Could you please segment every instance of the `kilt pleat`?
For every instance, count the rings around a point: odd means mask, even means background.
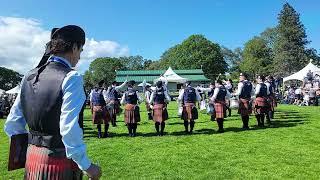
[[[245,99],[241,98],[239,99],[239,103],[238,114],[240,114],[242,116],[246,116],[251,114],[252,112],[252,108],[250,104],[250,99]]]
[[[215,113],[214,111],[215,118],[226,118],[226,102],[222,101],[218,101],[214,102]]]
[[[154,122],[158,122],[160,123],[167,120],[168,118],[168,114],[167,109],[165,104],[155,104],[153,108],[153,118]]]
[[[268,112],[270,108],[268,107],[270,107],[268,101],[269,100],[265,97],[257,97],[255,100],[255,104],[254,106],[256,115],[257,114],[263,114]]]
[[[124,120],[126,124],[133,123],[141,122],[140,121],[140,116],[139,107],[137,105],[131,104],[126,104],[125,107]]]
[[[105,106],[94,106],[93,109],[92,120],[93,124],[104,124],[102,123],[106,124],[109,123],[109,122],[111,118],[109,111],[106,110]]]
[[[29,145],[27,153],[27,156],[25,168],[25,174],[24,179],[31,180],[45,179],[52,180],[50,179],[59,180],[63,180],[67,179],[74,180],[78,180],[82,179],[83,174],[76,164],[76,163],[66,157],[64,149],[53,150],[43,147],[38,147],[34,145]]]
[[[185,103],[183,107],[182,115],[181,118],[186,121],[194,120],[198,119],[198,113],[196,108],[195,103]]]

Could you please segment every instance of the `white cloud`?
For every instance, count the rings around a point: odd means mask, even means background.
[[[39,61],[42,56],[45,49],[45,44],[49,41],[50,31],[43,28],[41,23],[37,20],[29,18],[3,17],[0,16],[0,65],[17,71],[21,73],[24,73],[33,68]],[[81,72],[85,71],[93,60],[98,57],[104,57],[108,56],[113,57],[125,56],[129,55],[129,51],[128,47],[120,45],[119,43],[112,41],[105,40],[101,41],[97,41],[92,38],[87,40],[81,58],[78,68]]]

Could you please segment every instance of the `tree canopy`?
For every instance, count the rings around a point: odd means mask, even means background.
[[[189,37],[180,44],[174,46],[165,51],[161,57],[160,62],[160,66],[163,68],[171,67],[174,69],[203,69],[205,76],[210,79],[213,79],[221,73],[226,73],[228,66],[223,57],[220,46],[217,44],[212,42],[207,39],[202,35],[192,35]]]
[[[0,67],[0,89],[7,90],[8,90],[13,88],[19,84],[22,78],[22,75],[17,72],[10,69],[8,69],[4,67]]]

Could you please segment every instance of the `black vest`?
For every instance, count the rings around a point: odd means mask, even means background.
[[[258,83],[260,84],[260,92],[255,96],[258,97],[266,97],[267,95],[267,88],[266,84],[262,83]]]
[[[221,101],[225,101],[225,98],[227,94],[227,90],[224,86],[220,86],[222,87],[219,87],[219,91],[217,96],[216,99],[216,100]]]
[[[108,98],[111,100],[118,100],[119,96],[118,92],[116,91],[115,87],[111,87],[109,93],[108,94]]]
[[[247,81],[243,81],[242,84],[243,82],[243,87],[241,92],[239,96],[239,98],[247,99],[251,98],[252,86],[251,82]]]
[[[105,106],[106,104],[106,103],[103,96],[103,89],[93,89],[91,96],[92,94],[92,102],[91,102],[93,106]]]
[[[162,86],[159,90],[158,87],[155,91],[154,103],[155,102],[157,104],[164,104],[165,102],[165,96],[163,87]]]
[[[29,128],[29,143],[34,145],[47,147],[50,148],[64,148],[64,147],[60,133],[60,128],[59,126],[62,102],[63,102],[62,98],[63,94],[62,89],[62,85],[63,81],[66,76],[72,69],[69,68],[60,63],[54,62],[50,62],[49,64],[39,69],[43,69],[42,73],[39,71],[38,81],[36,82],[38,71],[38,68],[30,71],[23,81],[21,89],[21,99],[22,111],[23,113]]]
[[[136,105],[138,100],[137,94],[135,90],[133,89],[128,89],[128,90],[125,94],[125,100],[127,104],[132,104]]]
[[[184,89],[184,93],[183,98],[185,103],[194,103],[196,100],[196,91],[195,89],[191,87],[188,87]]]

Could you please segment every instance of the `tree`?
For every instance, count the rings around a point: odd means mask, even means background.
[[[241,64],[240,65],[240,70],[247,73],[252,77],[254,77],[258,75],[259,74],[263,74],[265,75],[270,73],[270,66],[272,61],[271,54],[271,50],[268,46],[267,42],[261,38],[259,37],[254,37],[254,38],[248,41],[245,45],[243,52],[243,60]]]
[[[0,67],[0,89],[6,90],[6,91],[11,89],[15,87],[21,82],[22,78],[23,75],[22,75],[17,72],[10,69],[8,69],[4,67]]]
[[[110,84],[115,80],[116,74],[116,70],[119,70],[124,69],[124,66],[119,58],[114,58],[106,57],[104,58],[98,58],[93,61],[90,65],[89,70],[85,72],[84,81],[85,79],[85,85],[86,89],[91,88],[103,79],[106,84]]]
[[[312,62],[317,65],[319,66],[320,64],[320,54],[317,54],[317,53],[316,49],[312,48],[306,50],[306,55],[308,59],[312,59],[313,60]]]
[[[136,55],[138,56],[121,57],[119,59],[123,65],[122,69],[120,70],[142,70],[144,67],[144,62],[146,61],[142,56]]]
[[[223,47],[222,46],[221,51],[224,57],[225,61],[228,65],[228,71],[233,79],[239,76],[240,72],[240,65],[242,61],[242,50],[241,48],[237,48],[233,50],[229,49],[225,47]]]
[[[207,39],[202,35],[192,35],[180,44],[174,46],[165,51],[161,57],[160,62],[160,67],[165,70],[169,66],[175,69],[198,69],[202,68],[206,77],[210,79],[216,79],[214,78],[220,74],[218,73],[226,73],[228,66],[223,57],[220,46],[212,42]]]
[[[299,15],[289,3],[285,3],[278,17],[279,22],[277,28],[278,33],[278,37],[275,42],[274,51],[275,55],[274,60],[274,72],[279,75],[288,75],[299,70],[305,66],[308,61],[305,52],[305,47],[308,43],[304,25],[300,21]]]

